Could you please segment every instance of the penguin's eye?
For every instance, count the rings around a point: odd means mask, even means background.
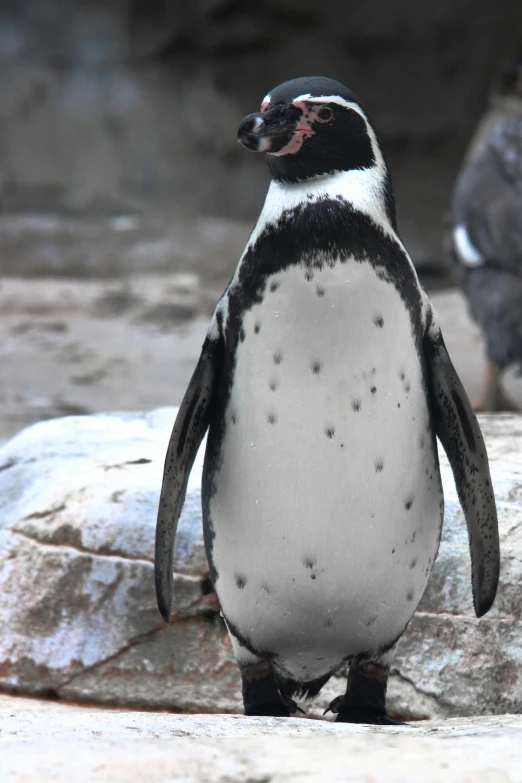
[[[320,109],[317,114],[317,120],[322,123],[326,123],[330,121],[333,116],[333,112],[331,108],[325,106]]]

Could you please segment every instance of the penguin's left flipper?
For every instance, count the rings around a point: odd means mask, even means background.
[[[177,525],[184,503],[189,476],[197,453],[209,425],[212,405],[223,354],[223,343],[221,337],[212,338],[209,334],[204,342],[199,360],[181,404],[173,428],[166,455],[156,528],[155,555],[155,583],[158,608],[164,620],[169,623],[171,613],[173,578],[173,552]]]
[[[474,606],[477,617],[484,615],[491,607],[494,601],[498,585],[500,565],[499,540],[497,514],[486,449],[480,428],[471,404],[448,354],[439,326],[430,307],[428,314],[423,349],[427,370],[430,410],[436,433],[446,451],[453,473],[460,502],[466,519],[472,564],[472,589]]]

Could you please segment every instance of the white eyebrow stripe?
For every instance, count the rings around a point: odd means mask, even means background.
[[[261,110],[263,110],[263,107],[271,102],[271,95],[269,92],[263,99],[261,103]]]
[[[333,103],[356,111],[363,117],[367,119],[364,113],[357,103],[349,101],[337,95],[313,96],[310,93],[301,95],[294,99],[294,101],[302,101],[316,103]]]

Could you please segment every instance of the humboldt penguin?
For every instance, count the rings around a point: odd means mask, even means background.
[[[313,76],[283,83],[263,98],[261,110],[242,119],[237,138],[248,150],[266,153],[272,178],[265,203],[232,278],[216,308],[197,365],[177,416],[167,453],[157,522],[155,568],[158,606],[166,622],[171,614],[174,537],[194,457],[208,429],[202,484],[204,538],[211,576],[241,673],[245,715],[288,716],[297,710],[296,698],[314,696],[343,663],[350,665],[346,692],[329,705],[339,721],[380,724],[394,723],[386,714],[386,683],[395,648],[421,600],[437,554],[443,517],[443,499],[436,440],[439,436],[451,463],[468,528],[472,565],[472,592],[477,617],[488,611],[495,597],[499,571],[497,517],[485,446],[475,415],[446,350],[436,316],[397,233],[394,200],[389,174],[372,124],[354,94],[337,81]]]

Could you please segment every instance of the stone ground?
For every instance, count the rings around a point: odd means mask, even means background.
[[[419,722],[400,727],[375,727],[339,725],[326,721],[312,721],[295,718],[249,718],[226,715],[180,715],[81,708],[34,700],[0,696],[0,779],[3,783],[92,782],[129,783],[135,781],[181,783],[274,783],[343,781],[373,783],[517,783],[522,782],[522,717],[512,715]]]
[[[114,410],[145,410],[179,403],[196,362],[211,312],[228,278],[223,274],[210,282],[192,272],[181,274],[134,275],[120,280],[0,277],[0,441],[5,440],[27,425],[39,420],[58,416]],[[432,296],[451,355],[471,398],[476,397],[480,391],[483,362],[483,343],[480,332],[470,320],[463,297],[454,288],[433,292]],[[508,386],[522,407],[522,380],[508,378]]]

